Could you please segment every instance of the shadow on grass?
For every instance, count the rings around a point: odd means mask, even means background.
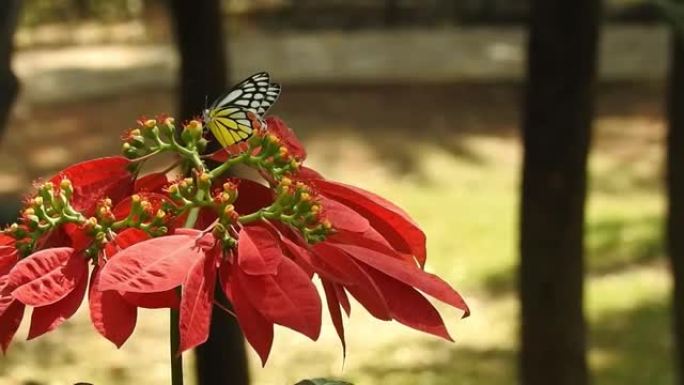
[[[587,275],[596,276],[619,272],[627,268],[651,263],[665,255],[664,244],[662,233],[663,219],[659,216],[654,215],[634,218],[605,220],[589,224],[586,229],[586,263]],[[517,286],[517,270],[508,268],[494,272],[485,278],[483,286],[489,294],[496,295],[513,292]]]
[[[596,356],[594,371],[594,383],[604,385],[636,385],[647,384],[651,385],[670,384],[674,383],[672,356],[672,349],[670,315],[669,304],[665,302],[651,301],[625,311],[617,311],[603,316],[593,323],[590,332],[590,344]]]

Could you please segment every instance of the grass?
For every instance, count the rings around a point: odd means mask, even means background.
[[[459,313],[438,304],[456,341],[453,345],[394,324],[371,319],[359,305],[353,307],[352,316],[347,324],[348,354],[343,362],[340,345],[326,314],[321,338],[317,343],[278,327],[272,355],[265,369],[259,368],[257,356],[250,350],[254,383],[285,385],[310,377],[339,377],[361,384],[510,384],[515,382],[518,306],[515,290],[518,191],[521,148],[513,130],[511,112],[502,111],[509,125],[507,131],[432,131],[412,137],[413,130],[388,130],[401,122],[384,122],[388,126],[359,129],[341,119],[326,119],[327,129],[319,131],[301,131],[311,155],[307,163],[331,178],[362,186],[394,201],[411,213],[428,234],[428,269],[441,275],[465,296],[472,308],[472,317],[459,321]],[[594,383],[604,385],[668,384],[673,382],[668,308],[670,281],[661,238],[664,205],[660,181],[663,126],[639,112],[616,114],[609,109],[600,111],[590,165],[590,190],[587,208],[587,259],[586,312],[589,325],[590,362]],[[168,383],[166,357],[166,313],[144,312],[133,338],[119,351],[98,337],[88,324],[87,313],[81,310],[76,318],[55,332],[30,343],[16,343],[0,364],[0,385],[27,383],[71,384],[80,380],[104,385],[119,383]],[[461,111],[463,121],[492,126],[482,111]],[[291,119],[305,127],[316,127],[315,123],[296,116]],[[330,121],[343,122],[333,128]],[[506,96],[503,103],[512,105]]]

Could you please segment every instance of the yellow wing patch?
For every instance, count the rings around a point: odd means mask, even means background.
[[[267,73],[263,72],[253,75],[246,79],[215,101],[210,108],[204,111],[204,120],[205,124],[223,147],[227,147],[245,140],[251,136],[255,128],[259,126],[261,119],[276,100],[280,92],[280,86],[275,83],[270,83],[270,78]]]

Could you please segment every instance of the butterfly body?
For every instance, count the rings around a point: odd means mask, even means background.
[[[208,108],[203,113],[203,119],[205,124],[223,147],[227,147],[246,140],[252,136],[253,132],[262,122],[263,117],[268,110],[276,101],[280,93],[280,85],[270,82],[270,77],[268,73],[262,72],[253,75],[244,80],[220,97]]]

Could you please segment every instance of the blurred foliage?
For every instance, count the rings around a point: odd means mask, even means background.
[[[24,8],[22,18],[22,25],[26,27],[32,27],[43,24],[71,22],[75,21],[92,19],[105,22],[126,20],[138,16],[142,7],[142,0],[24,0]]]
[[[314,0],[223,0],[226,15],[236,19],[241,26],[275,29],[323,29],[327,28],[350,29],[404,26],[433,26],[487,23],[519,23],[525,20],[529,9],[530,0]],[[164,0],[25,0],[22,26],[29,27],[53,23],[67,23],[88,20],[103,22],[124,21],[143,17],[146,7],[158,7],[164,4]],[[606,16],[610,19],[633,21],[653,21],[659,19],[652,0],[606,0]],[[673,0],[654,0],[665,2]]]

